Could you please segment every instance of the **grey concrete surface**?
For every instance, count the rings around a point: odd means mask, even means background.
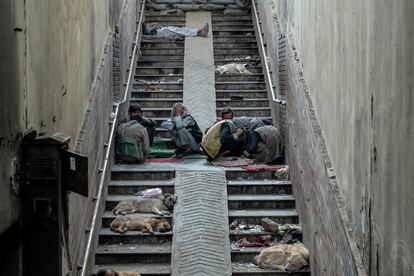
[[[229,234],[227,201],[226,180],[224,171],[197,171],[185,172],[181,171],[176,173],[175,188],[175,194],[178,198],[174,208],[173,219],[174,219],[171,274],[175,276],[194,275],[231,275],[231,269],[230,246],[228,239]]]
[[[411,275],[414,264],[414,237],[411,230],[414,226],[409,212],[414,206],[411,199],[414,189],[412,184],[414,160],[413,127],[414,113],[412,107],[414,101],[412,96],[414,59],[412,49],[414,43],[412,14],[414,10],[414,2],[409,0],[385,1],[275,0],[259,1],[262,6],[261,10],[269,18],[277,16],[283,31],[287,33],[289,41],[298,54],[297,59],[310,93],[333,166],[332,176],[335,176],[348,208],[366,271],[372,275]]]
[[[203,132],[216,121],[216,107],[215,84],[214,59],[211,16],[211,12],[186,12],[186,26],[193,28],[202,28],[205,23],[208,23],[210,27],[208,37],[186,37],[185,42],[184,71],[183,97],[184,103],[196,120]]]

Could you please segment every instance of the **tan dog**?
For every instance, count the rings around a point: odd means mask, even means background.
[[[173,194],[166,193],[161,200],[161,198],[152,199],[141,197],[137,197],[137,199],[121,201],[113,210],[114,215],[124,215],[137,212],[142,213],[154,213],[161,216],[168,214],[172,211],[174,203],[176,202],[176,198]]]
[[[111,222],[110,227],[112,231],[120,233],[125,233],[129,230],[136,230],[141,231],[144,233],[148,233],[153,234],[154,230],[160,232],[166,232],[172,229],[171,225],[165,219],[147,218],[138,217],[130,216],[118,216]]]
[[[309,265],[309,251],[301,244],[298,243],[294,244],[280,244],[272,246],[261,251],[261,252],[255,259],[256,264],[263,269],[272,269],[280,271],[292,271],[300,269],[305,267]]]

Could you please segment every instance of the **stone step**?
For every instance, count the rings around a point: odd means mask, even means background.
[[[161,216],[151,213],[134,213],[132,214],[127,215],[130,216],[135,217],[154,218],[158,218],[156,219],[165,218],[172,226],[172,215],[169,215]],[[114,215],[112,211],[105,211],[102,218],[102,227],[109,227],[111,222],[115,219],[116,216]]]
[[[160,25],[165,26],[171,26],[171,24],[185,24],[185,16],[169,16],[161,15],[163,16],[157,15],[150,15],[146,14],[145,17],[145,21],[148,23],[160,23]]]
[[[217,82],[216,80],[215,87],[218,90],[265,90],[266,86],[265,82],[230,82],[232,81],[226,82]]]
[[[267,98],[248,98],[241,100],[224,99],[220,98],[222,99],[217,99],[216,104],[217,107],[220,108],[224,107],[229,106],[233,108],[242,107],[267,107],[269,106],[269,102]]]
[[[253,59],[249,56],[245,56],[241,58],[229,58],[229,57],[218,59],[217,57],[215,60],[215,64],[216,66],[231,63],[236,63],[245,64],[249,67],[253,67],[262,68],[260,59]]]
[[[214,51],[214,55],[222,55],[220,54],[227,55],[233,54],[242,55],[247,55],[249,56],[254,55],[258,55],[258,51],[257,47],[248,47],[238,48],[232,47],[234,48],[228,47],[230,48],[215,48]]]
[[[259,276],[263,275],[270,276],[306,276],[311,275],[309,271],[304,271],[286,272],[260,269],[251,262],[239,262],[233,261],[232,264],[232,275]],[[243,253],[238,253],[241,254]]]
[[[272,240],[275,242],[279,242],[279,241],[283,240],[283,235],[281,234],[270,232],[265,231],[257,232],[253,232],[248,230],[242,231],[244,230],[230,230],[230,241],[238,241],[241,239],[245,238],[247,241],[252,242],[256,241],[256,238],[262,236],[268,236],[268,235],[272,236]],[[304,240],[302,234],[292,234],[292,238],[300,241]]]
[[[183,74],[137,74],[134,76],[136,81],[143,80],[147,81],[162,82],[168,82],[166,83],[175,82],[173,83],[181,82],[183,79]]]
[[[184,54],[184,47],[179,47],[181,48],[169,48],[171,49],[157,48],[149,49],[141,48],[140,50],[143,56],[150,55],[170,55],[179,56]]]
[[[183,66],[162,67],[161,67],[141,66],[137,66],[136,69],[136,74],[155,74],[153,75],[160,74],[183,74],[184,69]]]
[[[238,26],[242,26],[248,28],[252,28],[254,27],[251,21],[251,20],[249,21],[214,21],[213,24],[213,28],[216,27],[227,27]]]
[[[255,181],[259,180],[264,181],[273,181],[277,180],[274,175],[276,173],[273,171],[251,171],[232,169],[234,170],[226,170],[226,178],[229,182],[232,181]],[[260,119],[271,120],[271,118],[269,117],[261,117],[263,118],[258,118]],[[232,183],[236,183],[238,182],[234,182]]]
[[[250,14],[244,15],[225,15],[221,12],[222,13],[213,13],[212,16],[212,21],[214,26],[215,22],[227,22],[238,21],[243,22],[247,21],[251,23],[252,22],[252,18]]]
[[[228,208],[233,210],[264,209],[290,209],[295,208],[295,198],[291,195],[263,195],[249,194],[245,194],[237,195],[233,194],[228,196]]]
[[[184,56],[183,54],[177,55],[170,55],[166,54],[162,55],[160,54],[157,54],[153,55],[143,55],[139,57],[138,62],[143,61],[180,61],[184,62]]]
[[[264,75],[262,74],[253,74],[249,75],[247,74],[217,74],[216,72],[215,78],[216,82],[239,82],[237,81],[246,82],[264,82]]]
[[[184,41],[144,41],[146,42],[141,42],[141,47],[146,48],[175,48],[184,47],[185,43]]]
[[[184,59],[174,60],[164,60],[160,59],[150,60],[144,60],[140,59],[137,61],[137,65],[140,66],[147,66],[159,68],[168,67],[183,67],[184,63]]]
[[[264,180],[246,180],[242,181],[234,180],[230,180],[227,184],[227,190],[229,195],[252,194],[260,195],[262,194],[266,195],[279,194],[288,194],[286,195],[292,194],[292,185],[290,181]]]
[[[268,98],[266,90],[216,90],[216,96],[217,100],[225,100],[232,97],[242,97],[245,99],[252,99],[252,98],[256,99],[260,98],[261,99],[266,99]]]
[[[238,25],[231,26],[227,26],[217,25],[213,23],[213,29],[212,27],[213,32],[228,32],[232,33],[237,32],[249,33],[247,32],[254,33],[254,31],[255,31],[253,27],[247,27],[242,25],[236,26]]]
[[[139,191],[155,188],[161,188],[164,193],[174,193],[174,182],[173,178],[168,180],[142,180],[138,181],[132,180],[113,180],[109,183],[108,188],[108,194],[113,195],[131,195]]]
[[[244,221],[248,223],[259,224],[261,223],[261,219],[267,217],[273,220],[278,223],[284,224],[285,223],[298,223],[298,217],[297,213],[295,209],[285,209],[281,210],[267,209],[261,209],[239,210],[229,209],[229,220],[230,222],[234,220]]]
[[[254,30],[239,30],[236,29],[232,30],[228,30],[224,31],[218,30],[213,30],[213,36],[229,36],[234,37],[232,36],[240,37],[244,36],[247,37],[251,37],[249,36],[255,37],[254,34]]]
[[[241,60],[239,61],[248,60],[260,60],[260,57],[258,53],[250,54],[233,53],[230,53],[226,54],[214,54],[215,61],[216,60],[229,60],[234,61]]]
[[[170,90],[150,91],[139,91],[133,90],[131,93],[131,97],[134,99],[141,99],[146,98],[151,99],[164,98],[182,98],[183,96],[183,90]]]
[[[256,43],[257,45],[256,37],[254,36],[214,36],[213,39],[214,46],[217,43]]]
[[[135,98],[130,100],[130,102],[139,103],[142,108],[153,108],[162,107],[171,108],[173,104],[179,102],[183,102],[183,98],[153,98],[135,99]]]
[[[258,49],[258,47],[257,42],[253,41],[251,42],[215,42],[214,45],[214,49],[221,49],[238,48],[253,48]]]
[[[168,130],[160,128],[157,127],[156,130],[156,137],[167,138],[171,138],[169,133]]]
[[[143,91],[153,90],[155,93],[155,91],[164,90],[182,90],[183,88],[183,84],[181,83],[175,83],[161,82],[157,82],[153,81],[155,82],[145,83],[139,83],[135,82],[133,85],[133,88],[134,90]]]
[[[116,271],[127,272],[138,272],[143,276],[167,276],[171,275],[171,267],[170,263],[163,263],[141,264],[128,264],[114,263],[109,266],[101,265],[96,265],[94,268],[94,276],[100,269],[105,268],[110,268]]]
[[[170,116],[171,114],[171,106],[167,107],[158,107],[146,108],[142,108],[142,112],[143,116],[151,118],[157,118],[164,117],[166,118]]]
[[[111,180],[166,180],[170,179],[175,178],[175,170],[152,171],[148,171],[140,170],[136,165],[130,165],[118,164],[113,166],[111,176]],[[159,118],[162,120],[166,120],[168,118]]]
[[[99,245],[96,251],[95,258],[95,262],[97,265],[101,264],[110,265],[108,264],[127,263],[139,263],[144,264],[165,263],[169,263],[171,259],[171,241],[163,244],[143,245],[132,244],[114,245]]]
[[[144,233],[140,231],[132,231],[128,230],[126,233],[122,234],[114,232],[107,227],[102,228],[99,234],[99,244],[102,245],[125,244],[160,244],[167,243],[172,241],[172,231],[160,233],[161,232],[154,232],[154,234]]]
[[[243,116],[250,117],[270,117],[271,115],[271,111],[270,107],[232,107],[233,112],[234,116],[239,117]],[[224,108],[216,108],[216,112],[217,116],[221,116],[221,110]]]

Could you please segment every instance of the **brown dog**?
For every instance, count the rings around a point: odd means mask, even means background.
[[[300,269],[308,266],[309,262],[309,252],[300,242],[295,244],[280,244],[272,246],[261,251],[261,252],[255,259],[256,264],[261,268],[266,269],[272,269],[280,271],[292,271]]]
[[[151,199],[142,197],[138,197],[135,199],[130,200],[126,200],[119,202],[117,206],[113,210],[114,215],[124,215],[137,212],[142,213],[154,213],[162,216],[166,214],[170,214],[170,211],[172,211],[174,203],[176,202],[176,197],[171,194],[167,193],[161,198],[157,198]]]
[[[110,227],[112,231],[120,233],[125,233],[129,230],[138,230],[144,233],[148,233],[153,234],[154,230],[160,232],[166,232],[172,229],[170,224],[164,219],[147,218],[130,216],[118,216],[111,222]]]

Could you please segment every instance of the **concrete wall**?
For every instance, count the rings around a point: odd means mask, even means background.
[[[411,107],[414,103],[411,92],[414,82],[412,49],[414,41],[414,32],[411,15],[414,11],[414,2],[407,0],[394,1],[284,0],[268,0],[261,2],[262,12],[279,21],[282,32],[286,33],[293,53],[290,57],[303,75],[297,77],[297,81],[304,80],[309,94],[310,103],[320,125],[332,166],[329,176],[335,179],[343,199],[345,214],[349,219],[366,271],[371,275],[410,275],[414,269],[414,237],[412,231],[414,223],[409,214],[414,205],[411,199],[414,189],[412,184],[414,161],[413,127],[414,113]],[[290,115],[298,107],[290,105]],[[321,207],[328,207],[323,201]],[[311,111],[307,116],[314,115]]]
[[[0,71],[0,161],[0,215],[1,219],[0,228],[0,233],[2,233],[18,220],[20,212],[18,197],[18,187],[17,183],[13,178],[15,175],[15,167],[12,163],[18,164],[18,155],[21,136],[21,131],[24,125],[24,119],[25,115],[24,108],[24,98],[25,90],[24,81],[20,77],[24,69],[24,22],[22,17],[16,12],[23,7],[23,1],[0,1],[0,8],[1,14],[0,19],[0,38],[1,42],[0,58],[1,62]]]
[[[104,144],[107,140],[113,97],[112,85],[113,73],[112,33],[117,23],[121,36],[121,48],[119,52],[119,61],[123,70],[130,59],[132,40],[136,25],[137,0],[83,0],[79,1],[49,0],[32,1],[16,0],[5,0],[0,2],[0,38],[3,42],[0,47],[0,56],[2,63],[0,74],[0,127],[0,204],[0,235],[20,219],[19,188],[14,179],[13,167],[21,167],[19,158],[20,142],[24,130],[32,127],[40,133],[64,132],[71,137],[70,149],[75,150],[89,157],[89,166],[90,194],[88,198],[73,194],[68,195],[69,211],[69,248],[68,270],[75,275],[85,244],[85,229],[89,226],[91,213],[84,210],[91,209],[92,198],[96,193],[98,170],[102,162]],[[118,77],[123,81],[125,73]],[[16,165],[12,165],[12,160],[16,160]]]

